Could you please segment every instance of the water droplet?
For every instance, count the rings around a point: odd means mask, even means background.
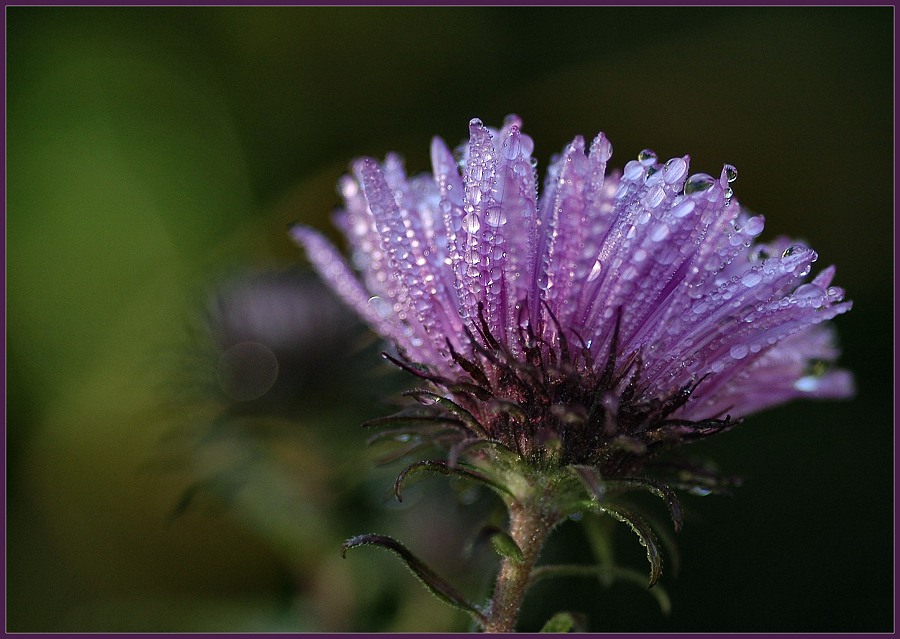
[[[737,169],[733,165],[725,164],[723,168],[724,173],[728,183],[732,183],[737,179],[738,175]]]
[[[644,205],[650,208],[656,208],[662,203],[665,198],[665,192],[661,186],[655,186],[649,189],[643,200]]]
[[[762,278],[762,275],[759,271],[753,270],[744,275],[741,280],[742,284],[747,287],[750,288],[761,282]]]
[[[743,234],[754,237],[760,234],[764,228],[764,220],[763,216],[755,216],[746,220],[743,227]]]
[[[598,160],[602,162],[606,162],[612,157],[612,144],[604,137],[600,137],[604,134],[600,134],[598,142],[595,150]]]
[[[651,229],[649,237],[652,241],[657,242],[661,241],[667,237],[670,233],[670,229],[668,225],[662,222],[657,224]]]
[[[472,234],[476,233],[480,228],[480,223],[477,216],[473,212],[468,214],[464,217],[462,221],[464,227],[468,233]]]
[[[733,189],[730,188],[732,187],[727,187],[724,191],[724,196],[727,202],[731,200],[732,199],[734,194]]]
[[[825,292],[822,288],[815,284],[811,283],[807,283],[802,285],[795,290],[792,296],[797,299],[807,299],[824,296]]]
[[[472,118],[469,123],[469,127],[472,128],[479,128],[477,129],[483,128],[483,121],[480,119],[476,117],[477,118]]]
[[[638,161],[642,166],[646,167],[651,166],[656,162],[657,158],[657,154],[653,150],[649,149],[643,149],[638,155]]]
[[[704,191],[710,188],[715,184],[715,180],[707,174],[699,173],[691,176],[687,181],[684,188],[685,195],[689,195],[698,192]]]
[[[786,258],[791,256],[804,249],[803,245],[792,245],[785,249],[782,254],[782,258]]]
[[[686,200],[674,207],[671,211],[671,215],[676,218],[682,218],[686,216],[691,213],[694,209],[696,205],[693,200]]]
[[[682,158],[672,158],[666,162],[664,167],[665,173],[664,179],[667,184],[673,184],[679,181],[684,176],[687,171],[687,162]]]
[[[537,283],[537,287],[541,290],[546,290],[550,289],[553,285],[552,279],[546,273],[542,273],[538,279]]]
[[[637,161],[632,160],[625,165],[623,172],[624,178],[628,180],[636,180],[644,175],[644,167]]]
[[[724,362],[720,360],[713,363],[710,368],[713,373],[718,373],[723,371],[725,367]]]
[[[487,208],[485,215],[485,221],[487,224],[495,227],[500,226],[506,223],[507,219],[501,206],[492,206]]]
[[[730,353],[731,357],[737,360],[743,359],[748,353],[749,349],[747,345],[742,344],[734,346],[730,349]]]
[[[819,379],[814,376],[806,376],[800,378],[795,382],[794,387],[797,390],[803,392],[814,392],[819,387]]]
[[[636,278],[639,272],[637,268],[634,265],[630,265],[624,269],[621,274],[622,279],[627,280],[632,280]]]
[[[513,126],[510,130],[510,135],[504,143],[503,150],[504,157],[509,160],[514,160],[520,153],[522,148],[521,139],[518,135],[518,127]]]

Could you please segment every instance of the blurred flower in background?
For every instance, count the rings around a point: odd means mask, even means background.
[[[339,541],[364,529],[401,537],[461,588],[485,588],[471,577],[493,559],[477,545],[466,563],[457,560],[474,525],[460,499],[482,515],[494,506],[486,495],[428,480],[410,487],[398,506],[385,489],[395,469],[371,469],[358,423],[390,408],[378,400],[406,382],[388,367],[365,364],[379,347],[290,270],[298,257],[285,229],[294,220],[325,229],[347,158],[397,149],[411,166],[427,166],[422,140],[438,132],[449,140],[473,114],[496,122],[515,107],[541,142],[539,165],[566,143],[565,134],[604,126],[622,155],[635,155],[649,139],[667,157],[689,149],[699,171],[727,160],[741,168],[742,199],[766,214],[768,226],[815,245],[823,262],[841,265],[841,285],[852,291],[856,309],[842,320],[843,365],[856,372],[859,395],[853,402],[780,408],[707,448],[725,468],[751,477],[737,501],[687,501],[692,529],[679,543],[692,559],[669,585],[673,606],[668,618],[638,585],[581,581],[562,592],[543,582],[534,587],[521,628],[536,629],[557,609],[598,610],[605,631],[882,631],[890,627],[892,606],[890,569],[892,458],[890,315],[884,273],[891,269],[892,12],[886,8],[190,8],[11,7],[7,9],[7,541],[8,629],[12,631],[462,630],[465,615],[445,610],[386,555],[365,552],[342,562]],[[575,563],[591,553],[578,528],[563,524],[545,559]],[[250,287],[263,297],[268,319],[241,312]],[[644,556],[623,536],[620,560],[641,569]],[[766,535],[748,533],[747,517],[779,521]],[[307,319],[328,325],[308,344]],[[834,516],[835,504],[854,504],[852,516]]]

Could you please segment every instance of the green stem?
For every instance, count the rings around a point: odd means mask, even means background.
[[[483,626],[484,632],[499,633],[513,632],[534,564],[554,524],[554,518],[543,511],[537,499],[527,503],[513,502],[509,508],[510,526],[510,535],[522,552],[522,561],[507,557],[503,559],[497,578],[493,595]]]

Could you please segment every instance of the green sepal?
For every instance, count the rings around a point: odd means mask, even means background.
[[[433,594],[442,601],[452,606],[463,610],[472,616],[478,623],[483,624],[485,620],[484,615],[458,591],[408,550],[403,544],[387,536],[375,534],[363,534],[347,540],[341,545],[341,556],[345,558],[347,550],[366,545],[373,545],[390,551],[399,557],[404,564],[426,587]]]
[[[486,485],[496,492],[510,496],[512,495],[508,488],[488,477],[476,471],[461,463],[451,466],[448,462],[441,460],[424,460],[411,464],[401,471],[395,482],[395,495],[398,501],[402,501],[402,484],[410,474],[424,470],[440,474],[462,478]]]
[[[576,625],[576,621],[572,613],[563,611],[555,614],[544,624],[540,631],[542,633],[568,633],[572,631]]]
[[[656,536],[647,522],[637,514],[619,506],[603,505],[596,505],[597,509],[628,525],[638,537],[640,542],[646,549],[646,554],[650,567],[648,588],[652,588],[659,580],[662,574],[662,558]]]
[[[683,510],[677,496],[668,485],[650,478],[642,477],[625,477],[606,481],[606,487],[610,490],[621,489],[625,490],[634,489],[644,489],[663,500],[667,504],[672,522],[676,532],[680,532],[683,521]]]
[[[490,539],[492,547],[501,556],[520,564],[524,561],[524,555],[519,547],[510,535],[501,530],[497,529],[491,533]]]
[[[488,438],[488,436],[484,429],[472,413],[451,400],[440,395],[434,392],[422,389],[415,389],[406,392],[403,394],[419,400],[424,397],[429,399],[438,404],[446,410],[454,415],[472,432],[482,437]]]

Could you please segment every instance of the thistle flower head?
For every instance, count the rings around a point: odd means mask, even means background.
[[[663,161],[647,148],[620,171],[607,169],[613,147],[601,132],[588,147],[579,135],[549,165],[539,196],[532,141],[514,115],[498,131],[473,118],[469,125],[469,140],[453,154],[439,137],[431,143],[432,175],[407,176],[400,157],[389,154],[383,164],[363,157],[339,183],[346,206],[335,217],[349,244],[353,268],[314,230],[296,226],[293,233],[323,277],[372,327],[397,347],[398,363],[428,381],[428,387],[410,393],[456,427],[431,439],[448,444],[453,458],[474,442],[492,442],[533,463],[590,464],[604,476],[633,475],[659,450],[724,430],[743,416],[795,398],[845,397],[853,392],[849,373],[828,367],[837,355],[829,328],[820,324],[850,309],[842,289],[831,285],[835,270],[830,266],[809,279],[817,254],[805,244],[782,237],[758,243],[765,221],[741,207],[731,188],[737,170],[726,164],[717,177],[689,171],[688,156]],[[411,411],[404,418],[425,417],[428,411]]]

